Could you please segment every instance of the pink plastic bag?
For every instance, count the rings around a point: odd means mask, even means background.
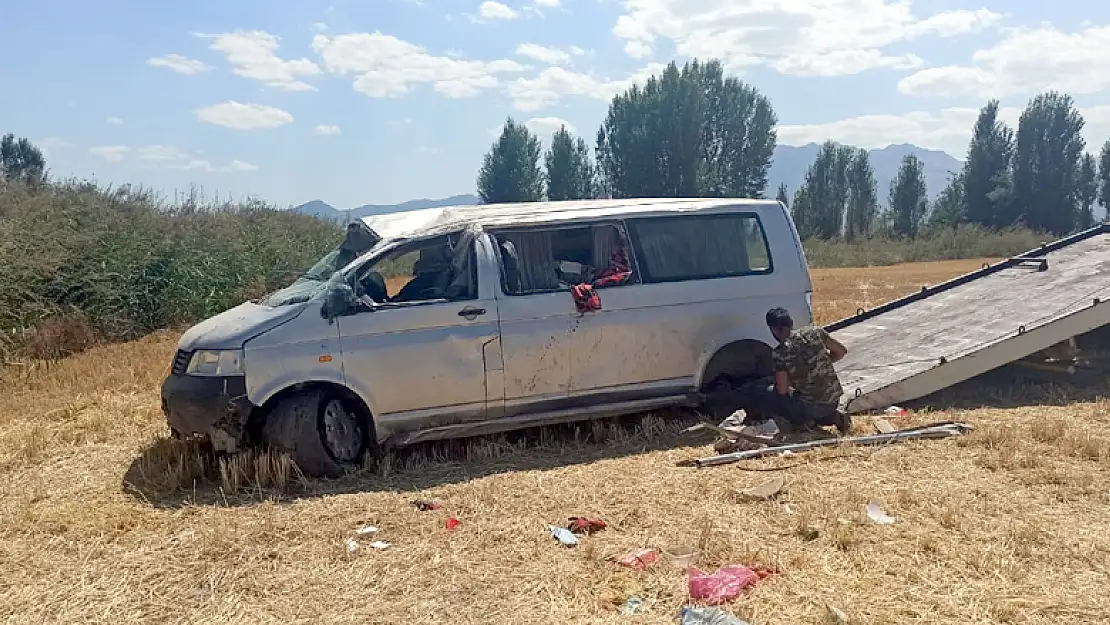
[[[723,567],[711,574],[706,574],[695,568],[690,569],[688,577],[689,592],[692,599],[699,600],[705,599],[709,604],[718,604],[734,599],[739,596],[743,589],[753,586],[759,581],[760,577],[754,570],[744,566]]]

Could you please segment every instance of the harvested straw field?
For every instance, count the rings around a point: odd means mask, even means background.
[[[684,572],[664,560],[643,571],[621,567],[606,558],[633,548],[687,546],[700,551],[698,567],[708,571],[725,564],[765,565],[779,570],[722,608],[754,624],[829,622],[825,604],[839,608],[855,623],[1110,623],[1110,402],[1082,392],[1001,384],[952,394],[941,407],[916,410],[895,425],[953,419],[971,423],[977,430],[964,437],[867,449],[840,448],[705,469],[675,467],[676,461],[711,454],[708,442],[677,435],[685,423],[654,416],[415,449],[394,455],[374,469],[337,481],[305,481],[281,458],[249,458],[211,467],[194,451],[168,441],[157,392],[177,336],[163,334],[126,344],[99,347],[46,368],[6,371],[0,394],[0,617],[11,623],[255,622],[262,623],[671,623],[689,599]],[[814,272],[822,322],[980,266],[980,260]],[[558,545],[546,528],[580,515],[603,518],[610,526],[571,549]],[[778,475],[785,479],[785,491],[774,501],[744,502],[736,492]],[[874,499],[896,520],[887,526],[870,523],[863,510]],[[364,524],[379,528],[350,554],[345,543]],[[420,513],[410,502],[419,498],[436,500],[443,509]],[[645,602],[638,615],[620,612],[632,594]],[[454,531],[444,527],[449,516],[461,521]],[[856,430],[870,432],[870,423],[860,417]],[[389,549],[373,549],[374,539],[392,543]]]

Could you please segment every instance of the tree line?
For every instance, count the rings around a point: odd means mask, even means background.
[[[754,87],[724,73],[720,60],[669,64],[660,74],[613,97],[591,152],[585,138],[575,137],[563,126],[555,132],[545,154],[538,136],[510,117],[483,160],[477,179],[478,196],[486,203],[603,198],[658,197],[764,197],[777,136],[777,119],[770,101]],[[1098,157],[1087,152],[1082,133],[1085,121],[1069,95],[1051,90],[1029,100],[1014,131],[999,118],[999,101],[991,99],[979,112],[962,168],[951,176],[945,188],[931,202],[921,159],[907,154],[884,197],[880,195],[867,151],[828,141],[822,146],[794,195],[782,184],[776,198],[787,205],[803,238],[856,240],[877,234],[912,238],[926,232],[972,224],[991,229],[1021,226],[1060,235],[1094,224],[1093,204],[1110,205],[1110,139],[1102,147]]]

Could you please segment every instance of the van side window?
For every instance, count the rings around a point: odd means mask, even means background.
[[[508,230],[495,233],[502,269],[504,291],[511,295],[517,295],[567,290],[577,284],[598,282],[623,270],[622,277],[630,270],[627,237],[619,227],[613,224],[592,224],[588,225],[553,229]],[[609,279],[599,283],[606,287],[629,283],[635,280],[634,275],[618,280]]]
[[[360,271],[359,284],[361,292],[378,303],[401,303],[443,300],[454,301],[475,299],[477,295],[477,275],[472,237],[453,235],[439,237],[402,246],[394,250],[365,270]]]
[[[704,279],[772,273],[772,262],[763,227],[757,215],[746,213],[734,213],[633,219],[628,221],[643,282],[650,283]]]

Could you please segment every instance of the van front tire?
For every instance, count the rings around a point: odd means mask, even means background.
[[[367,448],[368,438],[365,421],[357,410],[336,394],[319,391],[305,391],[281,399],[274,405],[262,427],[262,439],[267,446],[290,454],[304,475],[316,477],[339,477],[351,470],[357,469]]]

